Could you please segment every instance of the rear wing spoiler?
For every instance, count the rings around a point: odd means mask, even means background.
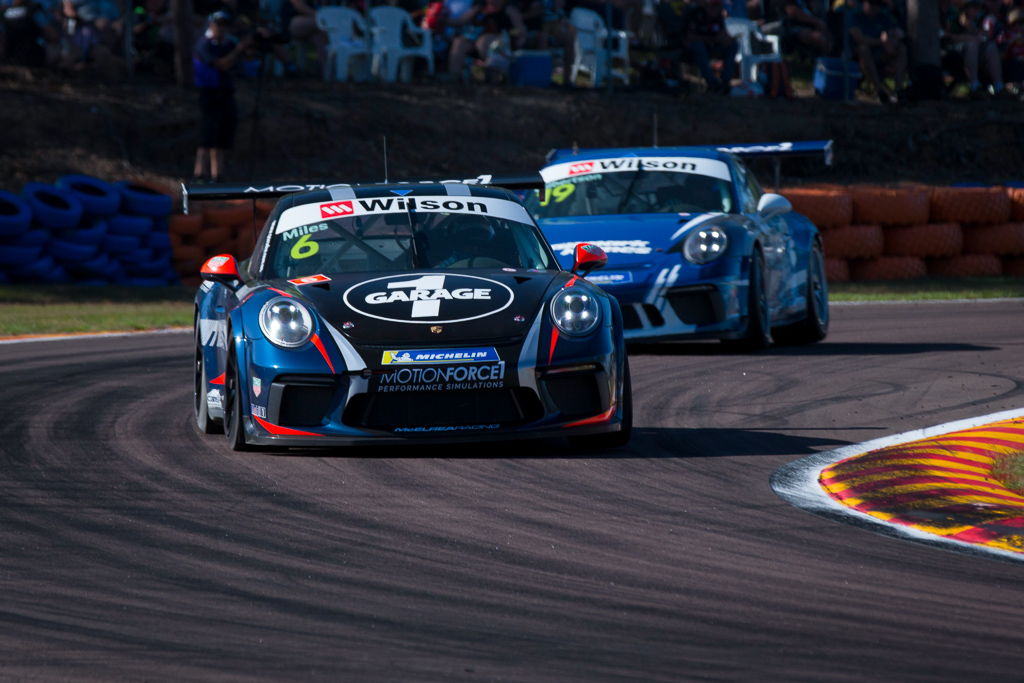
[[[366,183],[280,183],[237,185],[222,184],[210,185],[182,185],[183,213],[189,213],[189,200],[225,200],[278,198],[292,193],[340,188],[366,187],[393,185],[440,184],[458,184],[497,187],[513,190],[544,189],[544,182],[539,174],[520,176],[499,177],[488,174],[483,174],[467,179],[398,181],[393,183],[374,182]]]
[[[547,161],[563,160],[576,155],[582,151],[589,154],[605,153],[609,156],[641,156],[646,153],[678,150],[681,155],[687,150],[717,151],[733,154],[745,159],[755,159],[760,158],[771,159],[773,167],[774,185],[778,189],[780,182],[781,159],[797,157],[820,157],[826,166],[832,166],[834,161],[833,140],[814,140],[816,141],[747,143],[734,145],[715,145],[637,148],[575,149],[552,149],[547,156]]]

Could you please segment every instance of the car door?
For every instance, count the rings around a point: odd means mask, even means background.
[[[773,315],[784,307],[783,292],[792,270],[791,262],[795,257],[790,230],[787,221],[781,216],[765,220],[758,214],[757,205],[763,192],[755,176],[739,161],[734,161],[734,169],[737,180],[737,188],[743,212],[757,227],[765,260],[765,283],[769,306]]]

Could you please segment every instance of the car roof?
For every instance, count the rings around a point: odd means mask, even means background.
[[[671,147],[635,147],[568,149],[555,149],[549,154],[547,165],[569,161],[611,158],[652,157],[688,157],[712,159],[727,161],[733,156],[714,147],[704,146],[673,146]]]

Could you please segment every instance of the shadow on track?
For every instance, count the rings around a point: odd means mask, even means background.
[[[632,343],[627,346],[629,355],[680,356],[736,356],[743,355],[758,356],[762,355],[801,356],[866,356],[877,355],[884,356],[974,351],[997,351],[998,347],[959,343],[831,343],[826,341],[818,344],[799,346],[775,346],[761,352],[749,353],[739,353],[731,351],[717,342],[686,342]]]

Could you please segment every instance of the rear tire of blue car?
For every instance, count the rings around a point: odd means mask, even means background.
[[[823,250],[820,242],[816,241],[809,255],[808,266],[807,298],[806,317],[802,320],[779,330],[775,334],[776,340],[782,343],[794,345],[810,344],[821,341],[827,336],[829,325],[828,293]]]
[[[244,426],[242,412],[242,402],[240,396],[241,386],[236,358],[233,345],[229,345],[224,384],[224,431],[231,449],[235,451],[248,451],[254,449],[245,441]],[[230,333],[227,339],[231,339]]]
[[[195,358],[194,403],[194,413],[198,430],[203,434],[219,434],[223,432],[223,424],[216,421],[210,417],[207,399],[208,382],[198,325],[195,325]]]
[[[620,432],[573,437],[569,437],[570,445],[575,449],[591,451],[606,450],[623,447],[627,445],[631,438],[633,418],[631,383],[628,359],[624,362],[624,371],[622,397],[623,413]]]
[[[772,339],[766,288],[764,280],[765,267],[763,253],[756,248],[751,257],[748,290],[748,304],[744,335],[737,339],[723,340],[723,344],[729,349],[739,351],[755,351],[764,349],[771,345]]]

